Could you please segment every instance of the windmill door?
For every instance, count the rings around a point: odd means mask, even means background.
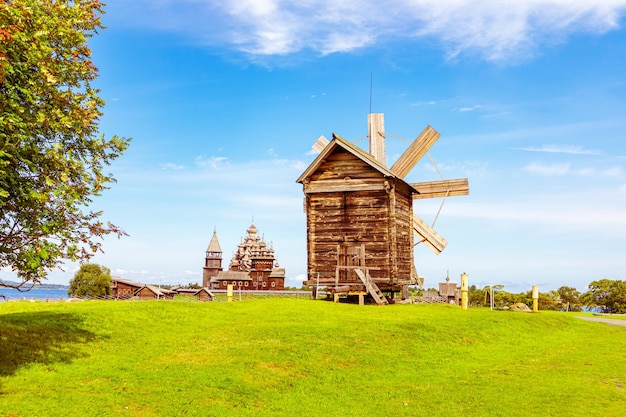
[[[360,281],[354,270],[365,267],[365,244],[344,243],[338,245],[338,251],[337,249],[338,257],[337,267],[338,281],[341,282],[345,282]]]

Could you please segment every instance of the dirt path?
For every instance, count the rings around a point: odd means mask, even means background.
[[[582,319],[588,321],[600,322],[613,325],[620,326],[626,326],[626,320],[614,319],[595,317],[590,317],[576,316],[576,318]]]

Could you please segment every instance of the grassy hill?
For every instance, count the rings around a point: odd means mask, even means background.
[[[454,415],[477,416],[626,416],[626,328],[582,321],[570,313],[513,313],[439,305],[360,306],[299,299],[266,299],[229,303],[207,303],[163,301],[135,302],[30,303],[26,302],[0,303],[0,416],[223,416],[423,416]]]

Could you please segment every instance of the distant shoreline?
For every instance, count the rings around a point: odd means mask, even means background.
[[[58,284],[40,283],[42,284],[37,284],[32,287],[32,290],[47,289],[51,289],[68,290],[70,285]],[[12,288],[10,286],[16,286],[21,283],[13,281],[7,280],[0,280],[0,292],[4,288]],[[30,284],[25,284],[26,288]]]

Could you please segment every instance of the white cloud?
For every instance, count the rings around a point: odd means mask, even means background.
[[[618,178],[622,178],[624,174],[622,167],[611,167],[604,169],[600,169],[588,167],[575,169],[568,163],[540,164],[542,163],[532,163],[524,167],[524,171],[534,174],[546,176],[561,176],[570,175],[582,177],[595,177]]]
[[[533,163],[524,167],[524,171],[535,174],[539,175],[550,176],[561,176],[566,175],[571,172],[571,164],[567,163],[552,164],[546,165],[538,163]]]
[[[184,170],[185,168],[185,166],[169,162],[161,165],[161,168],[164,170]]]
[[[197,156],[194,161],[198,167],[206,168],[219,169],[230,166],[229,162],[227,157],[211,157],[207,159],[202,156]]]
[[[323,54],[343,52],[404,39],[434,39],[444,49],[447,56],[453,58],[463,54],[476,54],[489,61],[508,61],[532,56],[540,45],[562,42],[575,33],[602,34],[619,27],[620,20],[626,11],[626,0],[509,0],[504,4],[498,0],[305,0],[300,1],[262,0],[163,0],[159,2],[146,2],[143,6],[133,5],[136,11],[143,9],[143,13],[126,13],[127,25],[140,14],[144,25],[156,26],[160,29],[182,31],[212,45],[229,45],[240,51],[259,56],[285,55],[307,50]]]
[[[460,201],[445,207],[445,216],[462,218],[481,219],[487,221],[497,227],[506,227],[506,225],[526,225],[531,224],[542,225],[544,231],[562,232],[585,231],[608,236],[622,237],[626,230],[626,213],[622,208],[622,202],[618,196],[612,195],[607,191],[595,193],[591,191],[585,194],[595,196],[598,201],[581,201],[580,195],[544,195],[525,201],[509,202],[487,201],[472,203]]]
[[[604,169],[601,173],[602,175],[606,177],[623,178],[624,176],[624,172],[622,168],[620,167],[610,167],[606,169]]]
[[[479,109],[483,106],[479,105],[473,105],[475,106],[463,107],[458,109],[458,111],[463,113],[466,112],[471,112]]]
[[[595,150],[586,149],[581,146],[571,145],[544,145],[540,147],[535,147],[515,148],[518,150],[532,152],[557,153],[571,154],[582,155],[598,155],[601,153],[599,151]]]

